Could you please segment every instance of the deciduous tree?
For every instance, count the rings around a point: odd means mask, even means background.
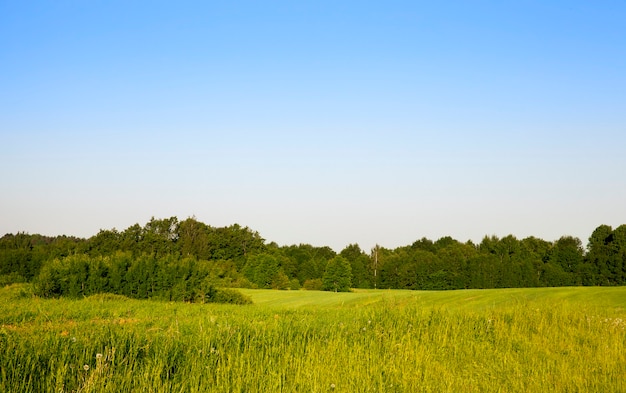
[[[352,276],[350,263],[344,258],[340,256],[336,256],[328,262],[323,278],[323,289],[327,291],[344,292],[350,291],[352,280]]]

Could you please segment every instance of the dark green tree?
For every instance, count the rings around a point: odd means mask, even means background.
[[[581,241],[577,238],[569,236],[564,236],[554,243],[547,255],[547,262],[554,267],[553,272],[558,279],[549,286],[558,286],[581,285],[583,280],[579,274],[580,268],[584,260],[584,252]]]
[[[451,289],[458,289],[469,288],[468,283],[469,268],[468,263],[469,259],[478,254],[476,247],[472,244],[465,244],[455,241],[437,251],[436,255],[440,262],[443,270],[446,272],[445,276],[446,288]]]
[[[544,265],[548,258],[548,254],[552,246],[550,242],[532,236],[524,239],[520,242],[520,253],[521,251],[524,266],[522,268],[525,272],[525,280],[528,287],[533,287],[545,285],[542,276],[544,272]]]
[[[614,249],[612,244],[614,237],[613,231],[611,227],[607,225],[601,225],[595,229],[589,239],[588,248],[588,252],[586,256],[587,261],[593,266],[594,276],[593,285],[611,285],[611,260]]]
[[[178,229],[178,244],[180,251],[183,256],[194,256],[200,259],[207,260],[211,258],[211,254],[209,248],[209,233],[211,232],[211,228],[207,225],[198,221],[194,218],[188,218],[185,220],[180,222]]]
[[[358,244],[351,244],[342,250],[339,255],[345,258],[351,264],[352,278],[352,286],[356,288],[370,288],[371,286],[369,279],[368,268],[370,261],[369,257],[361,250]]]
[[[126,251],[130,251],[134,255],[139,255],[142,251],[140,247],[142,239],[142,235],[143,231],[142,227],[136,223],[125,230],[121,233],[120,240],[120,244],[121,250]]]
[[[316,247],[309,244],[301,244],[288,246],[281,248],[282,254],[292,262],[293,266],[286,270],[295,272],[296,277],[302,285],[308,280],[322,279],[327,262],[337,254],[330,247]]]
[[[426,251],[428,251],[434,253],[436,252],[436,248],[432,240],[428,239],[424,237],[419,240],[415,241],[411,246],[411,248],[416,249],[420,249]]]
[[[613,261],[611,264],[610,269],[613,278],[613,282],[617,285],[626,285],[626,224],[616,227],[613,233]]]
[[[174,216],[166,219],[155,219],[153,216],[151,219],[143,228],[141,236],[141,244],[143,251],[152,254],[157,258],[166,254],[177,253],[176,243],[178,239],[178,218]]]
[[[237,264],[238,268],[242,268],[245,262],[247,256],[265,251],[265,240],[256,232],[247,227],[242,227],[236,223],[228,227],[216,228],[211,228],[208,234],[208,241],[209,259],[218,260],[234,260]]]
[[[323,289],[327,291],[344,292],[350,291],[350,289],[352,282],[352,276],[350,263],[344,258],[340,256],[336,256],[328,262],[323,278]]]
[[[120,234],[115,228],[110,230],[101,229],[97,234],[88,239],[87,243],[88,253],[93,256],[98,255],[107,255],[111,254],[120,249],[121,243],[121,238]]]
[[[274,280],[279,277],[280,268],[279,263],[275,256],[266,253],[262,253],[248,257],[244,269],[244,273],[249,280],[255,284],[259,288],[264,288],[268,289],[273,287]]]

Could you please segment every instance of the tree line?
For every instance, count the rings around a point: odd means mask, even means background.
[[[209,300],[215,296],[215,288],[234,287],[344,291],[354,288],[407,289],[422,290],[593,285],[624,285],[626,281],[626,224],[614,229],[602,224],[593,231],[586,246],[577,238],[566,235],[555,241],[547,241],[534,237],[519,239],[511,235],[505,237],[485,236],[479,244],[458,241],[448,236],[433,240],[422,238],[409,245],[392,249],[377,246],[367,252],[354,243],[337,253],[328,246],[317,247],[307,244],[280,246],[273,242],[267,242],[255,230],[235,224],[225,227],[213,227],[191,217],[181,221],[176,217],[152,219],[144,225],[135,224],[123,231],[104,229],[88,239],[66,236],[52,237],[22,233],[5,235],[0,240],[0,286],[16,282],[33,282],[42,296],[69,296],[76,297],[103,292],[117,293],[132,297],[190,301]]]

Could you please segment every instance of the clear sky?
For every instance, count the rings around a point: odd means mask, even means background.
[[[536,236],[551,241],[565,235],[577,236],[585,243],[598,224],[617,226],[626,222],[626,4],[622,1],[378,1],[42,1],[0,1],[0,234],[19,232],[90,237],[101,229],[124,228],[156,218],[193,216],[214,227],[241,223],[280,245],[304,243],[341,249],[352,242],[367,250],[376,244],[391,248],[406,245],[422,237],[480,241],[486,235]]]

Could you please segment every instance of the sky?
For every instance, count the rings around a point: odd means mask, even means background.
[[[20,232],[91,237],[103,228],[123,230],[136,223],[143,225],[152,218],[191,217],[215,227],[237,223],[259,232],[269,243],[327,245],[338,251],[355,242],[365,251],[377,244],[392,249],[425,237],[434,240],[444,236],[479,242],[485,236],[538,237],[551,242],[565,236],[579,237],[585,246],[593,230],[603,224],[615,227],[626,222],[626,3],[620,1],[384,1],[99,1],[0,1],[0,234]]]

